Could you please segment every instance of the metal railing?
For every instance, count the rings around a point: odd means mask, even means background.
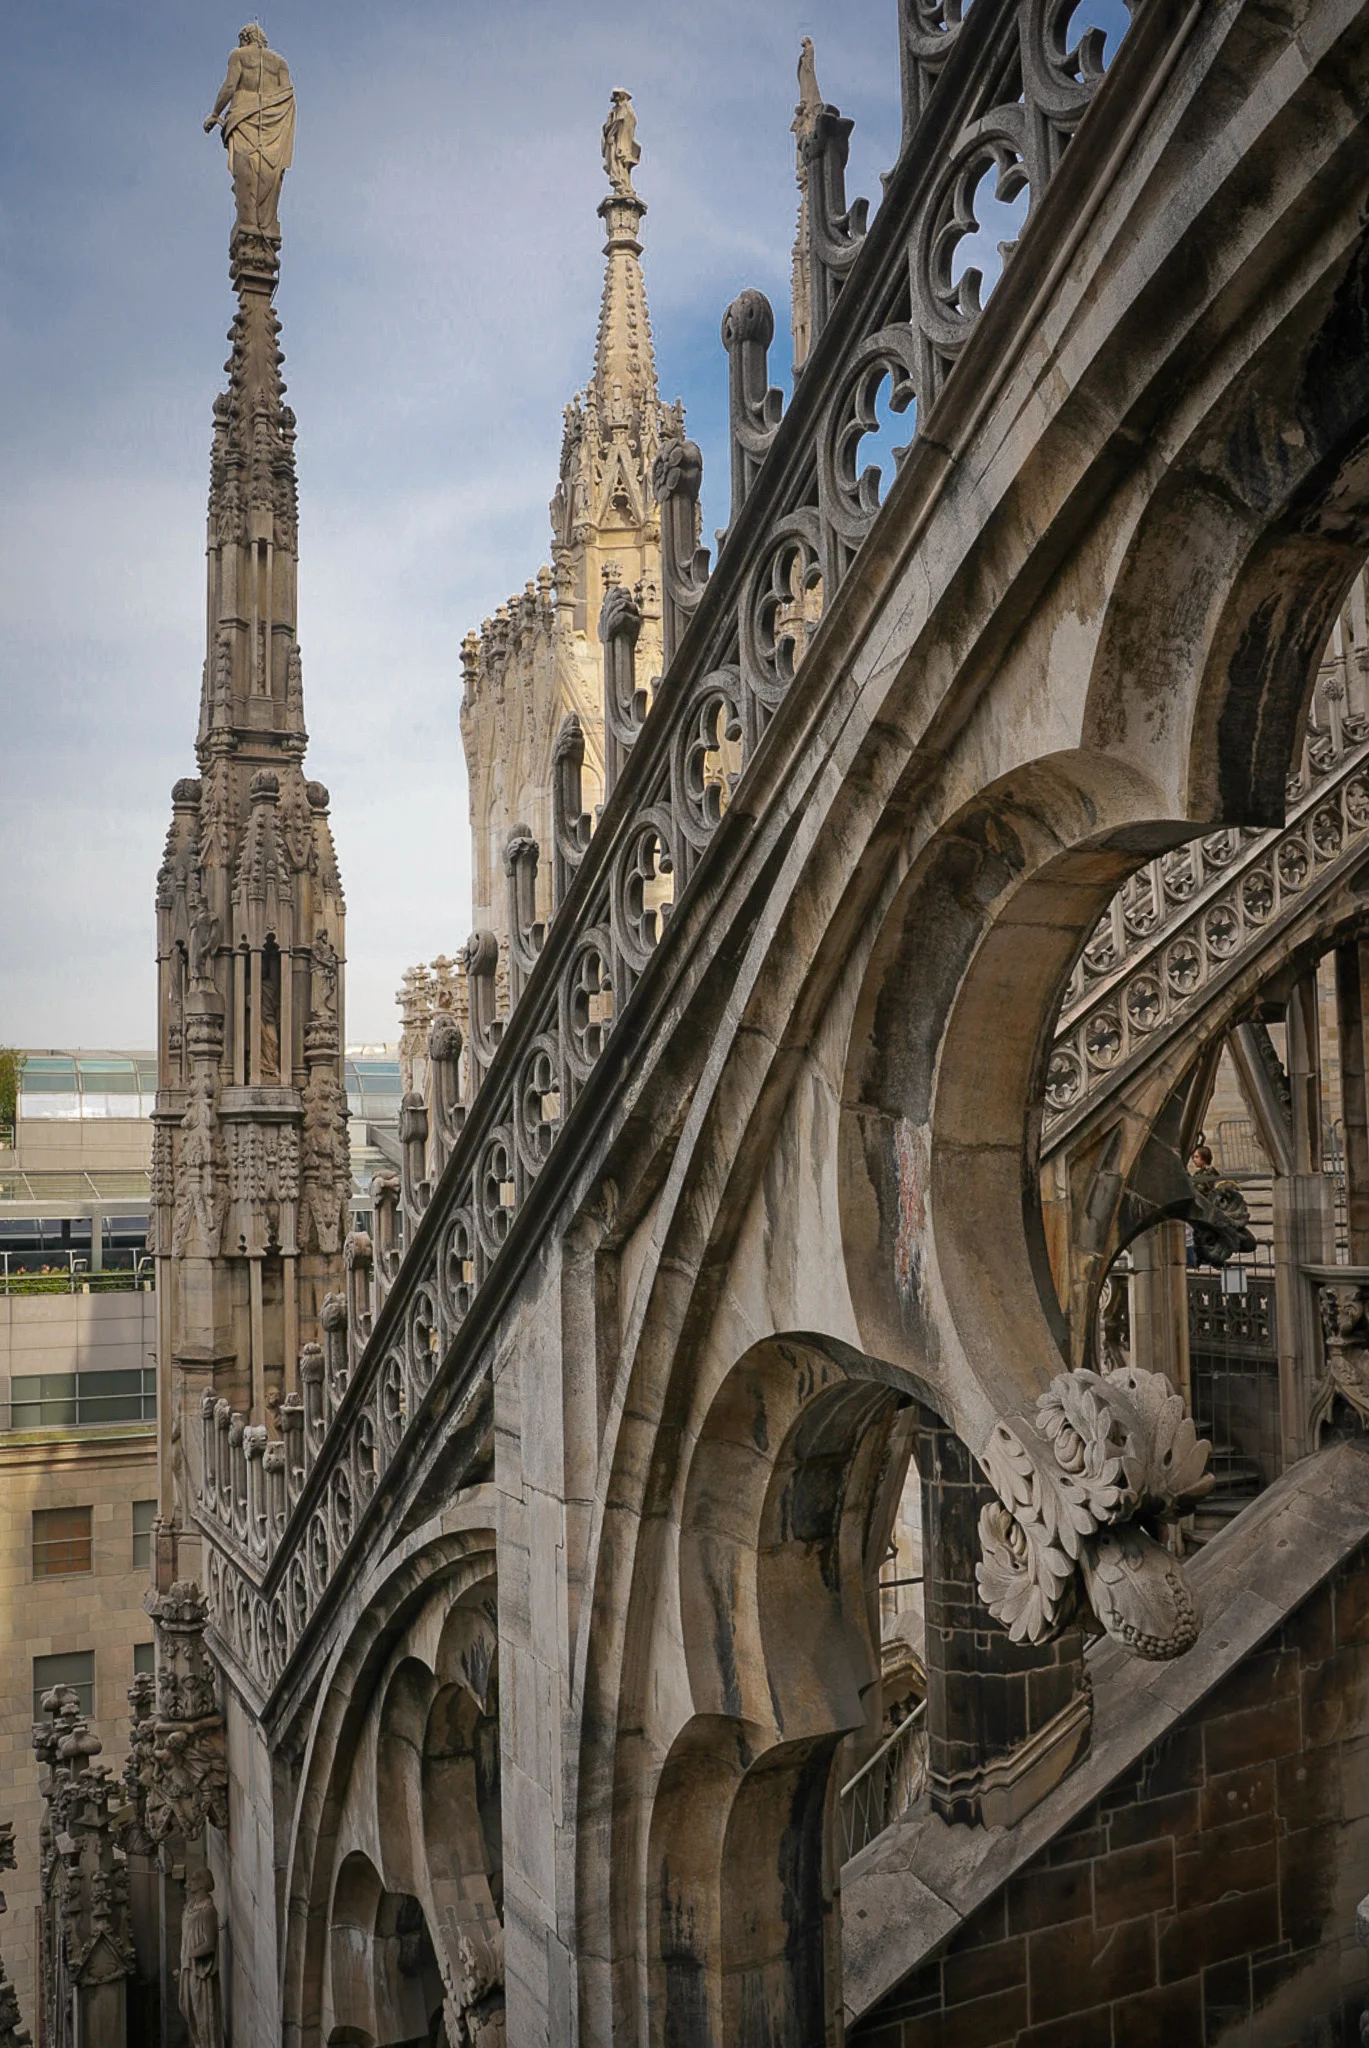
[[[0,1252],[0,1296],[68,1295],[153,1290],[155,1283],[155,1262],[150,1256],[139,1255],[131,1267],[90,1270],[87,1254],[53,1252],[36,1262],[33,1254]]]
[[[898,1725],[869,1760],[841,1788],[839,1795],[845,1858],[846,1862],[914,1805],[926,1786],[927,1768],[926,1701],[922,1702]]]

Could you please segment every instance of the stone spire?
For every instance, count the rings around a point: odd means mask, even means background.
[[[591,525],[601,526],[629,518],[641,524],[649,495],[645,486],[660,439],[659,403],[651,329],[641,264],[640,226],[647,209],[632,187],[631,171],[640,157],[629,94],[618,88],[604,132],[605,166],[612,188],[597,208],[606,228],[606,266],[593,375],[586,397],[586,416],[593,416],[602,468],[588,508]],[[625,150],[619,138],[625,130],[629,141]]]
[[[605,586],[612,581],[631,588],[648,572],[643,549],[654,546],[654,575],[659,591],[659,522],[650,487],[651,468],[663,438],[677,427],[674,413],[662,417],[644,277],[640,231],[647,207],[633,187],[632,172],[640,158],[630,95],[617,88],[603,132],[604,161],[611,189],[596,209],[606,228],[605,271],[593,374],[586,390],[567,407],[559,486],[551,508],[558,606],[574,608],[574,631],[591,633]]]
[[[246,30],[220,98],[238,209],[230,241],[230,275],[237,297],[225,391],[215,400],[207,536],[207,642],[196,744],[199,775],[176,783],[170,832],[158,880],[159,1088],[154,1139],[153,1202],[161,1290],[162,1514],[170,1515],[172,1472],[167,1436],[184,1396],[196,1411],[208,1384],[254,1425],[266,1425],[293,1384],[300,1345],[315,1337],[322,1295],[341,1281],[341,1246],[350,1187],[342,1061],[343,903],[323,784],[306,780],[301,654],[296,636],[297,524],[294,415],[285,399],[274,297],[280,269],[275,204],[283,172],[252,139],[257,101],[289,128],[279,156],[293,137],[293,98],[284,61]]]
[[[630,94],[617,88],[601,135],[608,191],[596,210],[606,229],[604,281],[592,377],[565,409],[559,480],[550,508],[553,570],[544,569],[463,644],[464,689],[461,716],[471,795],[475,924],[501,941],[501,978],[509,924],[504,857],[509,834],[536,839],[541,855],[536,884],[537,916],[550,911],[553,759],[557,736],[568,716],[579,719],[585,750],[583,800],[592,809],[602,798],[604,771],[604,665],[597,624],[606,589],[616,585],[633,594],[642,614],[636,670],[649,686],[662,667],[660,518],[651,487],[652,466],[663,441],[683,433],[683,409],[660,403],[642,264],[641,225],[647,209],[632,180],[641,157]]]

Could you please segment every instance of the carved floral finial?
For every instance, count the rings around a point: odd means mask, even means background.
[[[1211,1489],[1210,1445],[1199,1439],[1181,1398],[1163,1375],[1130,1367],[1105,1375],[1083,1370],[1059,1374],[1038,1401],[1034,1421],[1021,1417],[997,1424],[981,1459],[1001,1503],[985,1506],[980,1519],[982,1559],[975,1572],[981,1599],[1014,1639],[1041,1643],[1060,1633],[1086,1599],[1103,1630],[1136,1654],[1157,1661],[1179,1656],[1196,1641],[1199,1625],[1196,1603],[1179,1560],[1158,1539],[1154,1529],[1178,1519]]]

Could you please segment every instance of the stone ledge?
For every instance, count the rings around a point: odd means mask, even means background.
[[[157,1437],[156,1424],[123,1424],[76,1426],[28,1432],[0,1432],[0,1470],[21,1469],[45,1464],[95,1462],[112,1457],[155,1458]]]
[[[1090,1749],[1077,1769],[1011,1830],[949,1825],[921,1807],[885,1831],[845,1866],[842,1875],[842,1962],[845,2021],[849,2027],[945,1943],[964,1919],[1055,1838],[1153,1744],[1223,1680],[1369,1537],[1369,1448],[1342,1442],[1295,1465],[1192,1559],[1189,1570],[1204,1618],[1195,1647],[1170,1664],[1146,1664],[1105,1641],[1087,1658],[1095,1702]]]

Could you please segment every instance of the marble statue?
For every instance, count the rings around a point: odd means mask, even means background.
[[[291,165],[295,125],[295,97],[286,60],[268,47],[264,31],[255,23],[241,29],[238,47],[230,56],[224,84],[204,125],[206,133],[219,126],[229,159],[237,211],[237,228],[279,241],[278,205],[284,172]]]
[[[190,1870],[186,1880],[187,1893],[182,1922],[179,1979],[179,2005],[190,2035],[192,2048],[223,2048],[223,2020],[219,1970],[219,1917],[212,1895],[215,1878],[206,1867]]]
[[[604,168],[614,194],[625,197],[635,196],[632,181],[632,171],[641,160],[641,149],[636,140],[636,121],[630,95],[625,89],[617,88],[612,91],[612,103],[602,131],[602,141]]]
[[[190,985],[198,991],[213,987],[213,958],[219,942],[220,924],[208,904],[201,901],[195,909],[190,922],[188,957]]]

